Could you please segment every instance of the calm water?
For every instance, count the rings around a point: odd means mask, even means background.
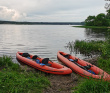
[[[82,40],[89,39],[87,40],[96,39],[104,39],[105,33],[98,29],[94,29],[76,28],[71,26],[73,25],[0,25],[0,56],[7,55],[12,57],[15,63],[16,61],[17,63],[16,58],[16,52],[18,51],[23,52],[27,52],[34,55],[35,54],[36,54],[41,57],[48,57],[52,60],[57,62],[57,54],[58,50],[64,51],[65,52],[70,53],[69,49],[65,48],[66,45],[67,47],[67,43],[70,42],[77,40]],[[84,56],[80,54],[75,55],[80,58],[84,58]],[[73,54],[74,56],[74,53]]]

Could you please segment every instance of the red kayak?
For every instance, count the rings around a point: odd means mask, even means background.
[[[85,61],[77,58],[69,54],[65,53],[61,51],[58,51],[57,55],[58,59],[68,66],[69,67],[75,72],[84,77],[90,78],[90,77],[98,79],[102,79],[106,81],[110,81],[110,75],[101,69],[94,65],[92,65],[92,64]]]
[[[72,70],[71,69],[67,67],[62,65],[55,62],[50,61],[49,58],[44,58],[44,59],[39,57],[36,55],[31,55],[27,53],[17,52],[16,55],[16,57],[18,61],[26,64],[34,68],[42,71],[47,73],[58,74],[63,75],[72,73]]]

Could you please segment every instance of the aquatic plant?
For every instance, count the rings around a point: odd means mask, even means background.
[[[81,52],[79,53],[87,55],[95,53],[100,53],[101,51],[101,47],[102,49],[101,44],[103,44],[104,41],[99,40],[101,41],[93,41],[95,40],[88,41],[90,40],[86,41],[83,40],[79,41],[81,40],[77,40],[73,43],[74,42],[70,42],[66,45],[69,47],[66,47],[70,49],[68,50],[71,50],[75,52],[76,53]]]

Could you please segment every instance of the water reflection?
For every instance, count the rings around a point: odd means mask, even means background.
[[[105,29],[101,28],[85,28],[85,34],[88,38],[89,39],[95,39],[93,38],[100,40],[104,40],[106,35],[108,35],[106,33],[108,29],[104,28]]]

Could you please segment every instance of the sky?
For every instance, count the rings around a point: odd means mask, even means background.
[[[0,0],[0,20],[17,21],[21,21],[38,22],[80,22],[84,21],[87,17],[91,15],[91,16],[95,16],[100,13],[105,13],[106,15],[106,9],[104,7],[106,3],[110,3],[110,1],[100,0]]]

